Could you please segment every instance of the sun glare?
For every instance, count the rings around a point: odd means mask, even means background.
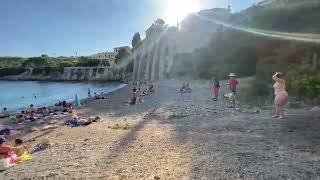
[[[188,14],[196,12],[200,10],[200,4],[199,0],[167,0],[167,10],[166,17],[165,19],[168,24],[173,25],[174,25],[184,19]]]

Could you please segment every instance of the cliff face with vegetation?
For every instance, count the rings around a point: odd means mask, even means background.
[[[255,77],[250,86],[244,91],[242,95],[253,101],[272,97],[272,82],[271,77],[274,72],[278,71],[285,72],[289,94],[300,99],[309,100],[314,103],[319,102],[320,86],[320,45],[316,43],[307,43],[290,40],[284,40],[268,37],[257,36],[253,34],[225,28],[207,38],[211,40],[208,44],[195,50],[191,53],[184,53],[176,56],[173,76],[201,79],[211,79],[214,77],[221,79],[225,79],[230,72],[235,72],[239,77],[251,76]],[[284,1],[274,1],[266,6],[254,6],[242,12],[232,15],[231,20],[231,24],[237,24],[242,26],[274,31],[306,33],[319,33],[320,6],[320,2],[313,1],[302,3],[302,1],[288,0]]]

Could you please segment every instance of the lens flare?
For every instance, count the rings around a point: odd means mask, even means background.
[[[165,18],[166,22],[170,25],[174,25],[178,22],[183,20],[188,14],[197,12],[201,9],[199,0],[167,0],[166,16]]]
[[[253,34],[261,36],[286,40],[290,40],[307,42],[314,43],[320,43],[320,35],[318,34],[296,33],[291,33],[275,31],[258,29],[254,28],[239,26],[240,25],[235,25],[225,22],[214,19],[209,18],[205,16],[199,15],[201,14],[196,14],[201,20],[214,23],[228,28],[237,30]]]

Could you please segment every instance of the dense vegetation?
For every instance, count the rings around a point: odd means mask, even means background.
[[[0,77],[11,75],[18,75],[29,70],[30,68],[34,69],[32,70],[33,75],[49,75],[55,73],[62,72],[64,67],[80,66],[84,67],[103,66],[110,66],[109,61],[102,61],[97,59],[93,59],[86,57],[81,57],[77,58],[73,57],[64,57],[54,58],[43,55],[39,57],[22,58],[18,57],[0,57]]]

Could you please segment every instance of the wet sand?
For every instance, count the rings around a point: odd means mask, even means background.
[[[216,102],[212,100],[211,85],[207,83],[191,83],[192,94],[177,94],[180,82],[171,80],[159,82],[156,86],[156,92],[144,98],[145,103],[132,106],[127,105],[130,98],[130,87],[126,87],[109,95],[107,100],[96,100],[84,105],[78,112],[83,116],[100,116],[105,120],[85,127],[70,128],[61,124],[65,119],[55,123],[56,128],[44,131],[37,131],[28,133],[23,136],[23,140],[35,140],[27,143],[31,147],[48,137],[54,145],[50,148],[33,155],[33,159],[27,162],[15,166],[0,173],[0,179],[8,178],[19,179],[37,177],[62,178],[69,179],[74,178],[101,179],[184,179],[280,179],[320,179],[320,112],[303,109],[295,110],[289,108],[287,120],[279,120],[270,118],[272,114],[271,107],[259,109],[259,113],[254,112],[258,109],[247,109],[243,108],[239,111],[227,108],[227,101],[222,99]]]

